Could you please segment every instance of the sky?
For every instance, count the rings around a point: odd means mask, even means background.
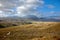
[[[34,15],[38,17],[45,17],[56,16],[60,16],[60,0],[0,0],[0,17],[4,17],[13,16],[17,16],[21,17],[27,15]]]

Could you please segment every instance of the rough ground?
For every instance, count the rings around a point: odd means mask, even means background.
[[[35,23],[27,25],[23,25],[14,27],[4,28],[0,29],[0,40],[60,40],[60,22],[35,22]]]

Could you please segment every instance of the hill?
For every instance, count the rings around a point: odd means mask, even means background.
[[[60,40],[60,22],[34,22],[33,24],[25,25],[18,26],[14,27],[4,28],[0,29],[0,39],[3,40]]]

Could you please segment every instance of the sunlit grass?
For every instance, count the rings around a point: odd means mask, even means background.
[[[58,22],[33,22],[33,24],[23,25],[21,25],[13,27],[4,28],[0,29],[0,39],[3,40],[59,40],[60,38],[59,39],[60,35],[59,32],[60,34],[60,23]],[[7,35],[8,34],[10,35]]]

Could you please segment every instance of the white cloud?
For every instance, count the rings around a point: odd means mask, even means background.
[[[47,7],[52,9],[56,7],[53,5],[47,5],[49,6]]]
[[[0,8],[2,6],[1,2],[0,4]]]
[[[0,11],[0,13],[3,13],[3,11]]]
[[[7,15],[5,15],[3,11],[0,11],[0,17],[7,17]]]
[[[35,0],[26,0],[26,3],[35,3],[37,1]]]
[[[44,5],[44,1],[42,0],[0,0],[0,11],[1,9],[0,13],[2,11],[4,12],[0,14],[1,15],[5,15],[3,16],[7,15],[11,15],[10,14],[19,16],[24,15],[35,14],[33,13],[38,12],[36,11],[37,7],[42,7],[40,6]],[[13,9],[16,8],[18,10]],[[15,11],[14,12],[14,10],[15,10]],[[15,12],[16,12],[16,13],[15,14]]]
[[[0,13],[0,17],[5,16],[7,16],[11,14],[15,15],[13,14],[14,12],[13,7],[14,9],[17,5],[18,1],[16,0],[0,0]],[[3,12],[2,14],[1,12],[2,10]]]
[[[50,11],[51,14],[54,14],[56,12],[54,11]]]
[[[7,15],[0,13],[0,17],[7,17]]]
[[[42,0],[20,0],[20,2],[22,2],[20,6],[17,7],[17,13],[19,14],[20,12],[20,16],[22,14],[26,15],[33,14],[36,12],[38,11],[36,11],[37,7],[39,7],[43,5],[44,5],[44,1]]]

